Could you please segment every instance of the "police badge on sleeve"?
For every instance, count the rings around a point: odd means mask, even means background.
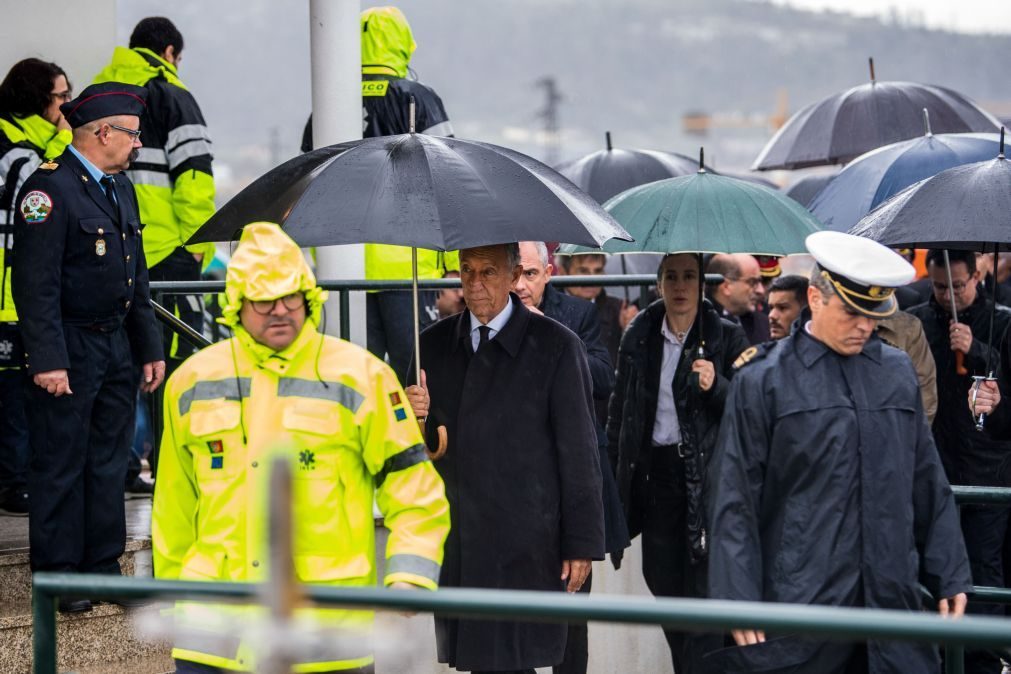
[[[20,205],[20,211],[26,223],[31,224],[39,224],[44,222],[48,219],[53,207],[52,200],[48,194],[39,190],[34,190],[25,195]]]

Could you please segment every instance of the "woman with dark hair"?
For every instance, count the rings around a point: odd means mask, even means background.
[[[609,455],[632,537],[642,532],[643,575],[652,594],[659,596],[705,597],[707,584],[707,525],[704,518],[705,474],[708,460],[716,440],[733,364],[750,345],[740,326],[722,318],[709,300],[700,301],[702,278],[699,255],[689,253],[664,256],[657,272],[657,290],[660,297],[632,320],[619,345],[616,384],[609,404],[607,430]],[[677,674],[699,672],[702,655],[721,646],[723,637],[664,631]]]
[[[29,451],[22,393],[23,355],[17,324],[17,317],[11,292],[10,254],[13,244],[13,227],[16,198],[22,183],[42,162],[59,156],[72,139],[70,128],[58,107],[71,98],[70,86],[65,73],[58,65],[30,57],[15,64],[0,84],[0,344],[5,348],[0,348],[0,405],[5,411],[0,417],[0,509],[10,514],[25,515],[28,507],[27,474]]]

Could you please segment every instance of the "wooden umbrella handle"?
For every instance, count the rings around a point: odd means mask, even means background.
[[[964,364],[965,354],[960,351],[955,351],[956,365],[956,373],[961,376],[967,375],[968,371]]]
[[[448,433],[445,425],[439,425],[436,430],[438,442],[435,452],[431,450],[426,446],[426,452],[431,460],[434,461],[441,459],[446,453],[448,446]],[[426,438],[426,422],[422,420],[417,420],[423,437]]]

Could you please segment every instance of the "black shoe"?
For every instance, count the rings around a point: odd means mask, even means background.
[[[140,598],[117,598],[119,599],[105,600],[107,603],[114,604],[126,609],[134,608],[138,608],[149,605],[152,600]]]
[[[27,491],[21,490],[8,491],[0,503],[0,511],[7,515],[23,517],[28,515],[28,510],[29,496]]]
[[[93,606],[91,601],[87,599],[60,599],[58,602],[58,608],[59,612],[67,614],[73,614],[87,612],[92,610]]]
[[[154,483],[145,481],[139,475],[130,483],[126,485],[125,490],[126,498],[137,498],[152,497],[154,490]]]

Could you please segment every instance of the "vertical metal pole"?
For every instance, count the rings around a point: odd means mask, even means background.
[[[420,344],[420,315],[419,300],[418,277],[418,249],[412,246],[412,282],[413,316],[414,356],[413,358],[415,373],[415,381],[419,386],[421,385]]]
[[[57,598],[48,592],[33,588],[32,612],[33,616],[33,674],[57,674],[57,643],[56,620]]]
[[[361,57],[360,0],[310,0],[310,35],[313,143],[316,148],[362,138]],[[320,280],[360,279],[365,277],[364,245],[319,247],[316,252],[317,276]],[[365,296],[361,293],[342,305],[339,332],[341,337],[365,345]],[[348,318],[354,314],[354,326],[348,326]]]
[[[964,656],[964,647],[956,645],[949,645],[945,647],[945,670],[946,674],[964,674],[965,669]]]
[[[339,335],[341,339],[351,341],[351,331],[350,316],[351,312],[350,303],[350,291],[346,289],[342,289],[338,292],[339,300]]]

